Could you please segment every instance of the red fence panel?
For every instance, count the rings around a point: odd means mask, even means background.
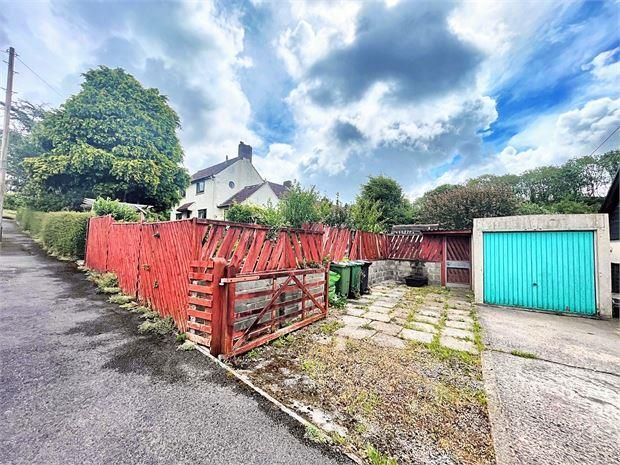
[[[188,273],[190,265],[196,254],[194,236],[195,229],[193,221],[189,220],[142,224],[140,239],[138,293],[138,299],[155,309],[163,316],[172,316],[178,328],[182,331],[186,330],[188,297]]]
[[[430,262],[442,262],[442,237],[433,235],[417,235],[392,235],[388,236],[389,244],[389,251],[388,258],[393,259],[414,260],[418,260]]]
[[[107,270],[108,242],[109,227],[113,224],[113,220],[111,216],[89,218],[85,263],[88,268],[103,272]]]
[[[112,223],[109,229],[109,239],[107,269],[114,272],[117,276],[120,288],[127,294],[136,297],[138,296],[138,268],[139,264],[141,232],[142,224],[138,223]]]

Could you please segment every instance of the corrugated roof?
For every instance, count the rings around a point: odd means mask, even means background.
[[[210,177],[215,175],[219,173],[239,160],[240,160],[240,157],[236,157],[225,161],[211,166],[198,171],[191,176],[191,182]]]
[[[604,200],[599,210],[600,213],[611,213],[614,209],[618,201],[620,170],[619,168],[610,187]]]
[[[278,198],[281,198],[284,193],[286,192],[287,188],[283,185],[267,181],[266,182],[259,184],[244,187],[244,188],[225,201],[218,205],[219,208],[229,206],[236,203],[241,203],[246,200],[263,186],[266,184],[268,184]]]

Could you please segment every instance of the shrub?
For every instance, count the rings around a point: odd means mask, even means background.
[[[116,221],[127,222],[136,222],[140,220],[140,214],[131,207],[116,200],[106,199],[100,197],[95,200],[93,206],[93,210],[96,215],[99,216],[111,215]]]
[[[25,202],[23,198],[20,194],[13,192],[7,192],[5,196],[4,203],[4,208],[10,210],[16,210],[20,208],[25,206]]]
[[[262,212],[263,208],[257,205],[239,204],[234,204],[226,211],[226,218],[228,221],[242,223],[259,223],[262,216]]]
[[[320,219],[319,202],[320,201],[319,194],[314,186],[307,189],[303,188],[296,182],[284,195],[279,204],[279,209],[286,224],[294,228],[300,228],[305,223],[315,223]]]
[[[62,257],[75,258],[84,258],[85,244],[88,219],[91,215],[90,213],[78,212],[52,212],[44,214],[40,236],[44,246],[51,253]]]
[[[17,213],[16,217],[18,222],[24,231],[28,231],[33,237],[38,238],[40,234],[43,225],[43,221],[45,213],[32,210],[28,208],[20,208]]]

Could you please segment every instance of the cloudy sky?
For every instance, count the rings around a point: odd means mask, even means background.
[[[191,172],[235,154],[239,139],[254,146],[255,163],[265,178],[275,181],[297,179],[306,185],[314,184],[324,193],[351,201],[367,175],[382,173],[396,178],[412,198],[443,182],[458,182],[486,173],[517,172],[589,153],[620,124],[620,3],[616,1],[567,2],[549,1],[416,2],[401,0],[354,2],[283,1],[217,2],[0,1],[0,48],[15,47],[21,59],[51,85],[47,86],[18,61],[15,88],[17,97],[56,106],[78,91],[83,71],[101,65],[124,68],[147,86],[160,88],[181,117],[185,164]],[[600,150],[619,147],[620,130]],[[4,86],[7,65],[2,62],[0,85]]]

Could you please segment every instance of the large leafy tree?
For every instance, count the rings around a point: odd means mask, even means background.
[[[365,208],[372,206],[378,210],[379,215],[381,222],[385,229],[389,229],[393,225],[407,223],[411,218],[412,211],[410,202],[405,198],[402,188],[395,180],[386,176],[380,175],[369,177],[368,181],[361,187],[360,193],[357,198],[356,203],[361,204]]]
[[[146,89],[132,76],[120,68],[112,69],[102,66],[85,73],[81,91],[67,100],[57,111],[48,113],[35,130],[36,139],[42,152],[40,156],[26,159],[24,164],[30,175],[29,185],[27,191],[33,203],[49,209],[76,207],[83,197],[107,197],[125,201],[152,205],[159,210],[165,210],[179,201],[182,190],[189,184],[188,174],[181,164],[184,155],[175,131],[180,127],[178,116],[157,89]]]
[[[420,200],[417,215],[417,220],[423,223],[438,223],[442,228],[451,229],[463,229],[472,227],[474,218],[505,216],[513,215],[517,213],[520,204],[519,200],[511,188],[505,185],[497,184],[480,184],[454,187],[429,196],[425,196]]]

